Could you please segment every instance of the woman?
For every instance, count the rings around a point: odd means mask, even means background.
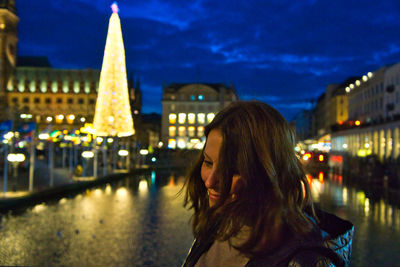
[[[206,145],[189,173],[186,185],[185,206],[193,207],[192,229],[195,241],[185,261],[183,266],[315,266],[344,265],[349,263],[353,230],[352,224],[333,215],[314,209],[311,199],[309,186],[303,169],[294,151],[295,141],[291,128],[279,112],[265,103],[253,101],[233,103],[219,112],[211,123],[205,127]]]

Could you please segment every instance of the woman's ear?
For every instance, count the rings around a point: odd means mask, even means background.
[[[239,175],[234,175],[232,179],[232,183],[230,193],[236,197],[236,194],[242,189],[243,185],[243,178]]]

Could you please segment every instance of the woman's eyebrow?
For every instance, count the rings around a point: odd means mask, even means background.
[[[211,159],[205,151],[204,150],[203,154],[205,158],[210,159]]]

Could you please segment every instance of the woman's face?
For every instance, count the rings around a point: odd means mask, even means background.
[[[223,139],[220,130],[214,129],[210,131],[208,136],[203,154],[204,158],[201,168],[201,176],[205,186],[208,190],[209,202],[210,207],[216,204],[220,196],[220,183],[221,179],[216,172],[218,165],[219,154]],[[230,193],[233,199],[240,188],[240,184],[241,177],[238,175],[234,175],[232,179],[232,184],[231,188]]]

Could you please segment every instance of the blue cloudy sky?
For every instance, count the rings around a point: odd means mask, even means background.
[[[350,76],[362,75],[383,65],[400,62],[400,0],[377,1],[373,0],[358,1],[278,0],[194,0],[190,1],[174,0],[118,0],[126,53],[127,69],[141,78],[143,94],[143,112],[161,112],[162,85],[177,82],[216,82],[234,85],[241,99],[257,99],[268,103],[275,107],[289,120],[301,109],[309,107],[309,100],[318,97],[329,83],[340,83]],[[19,55],[47,56],[54,68],[101,68],[112,0],[16,0],[19,18]]]

